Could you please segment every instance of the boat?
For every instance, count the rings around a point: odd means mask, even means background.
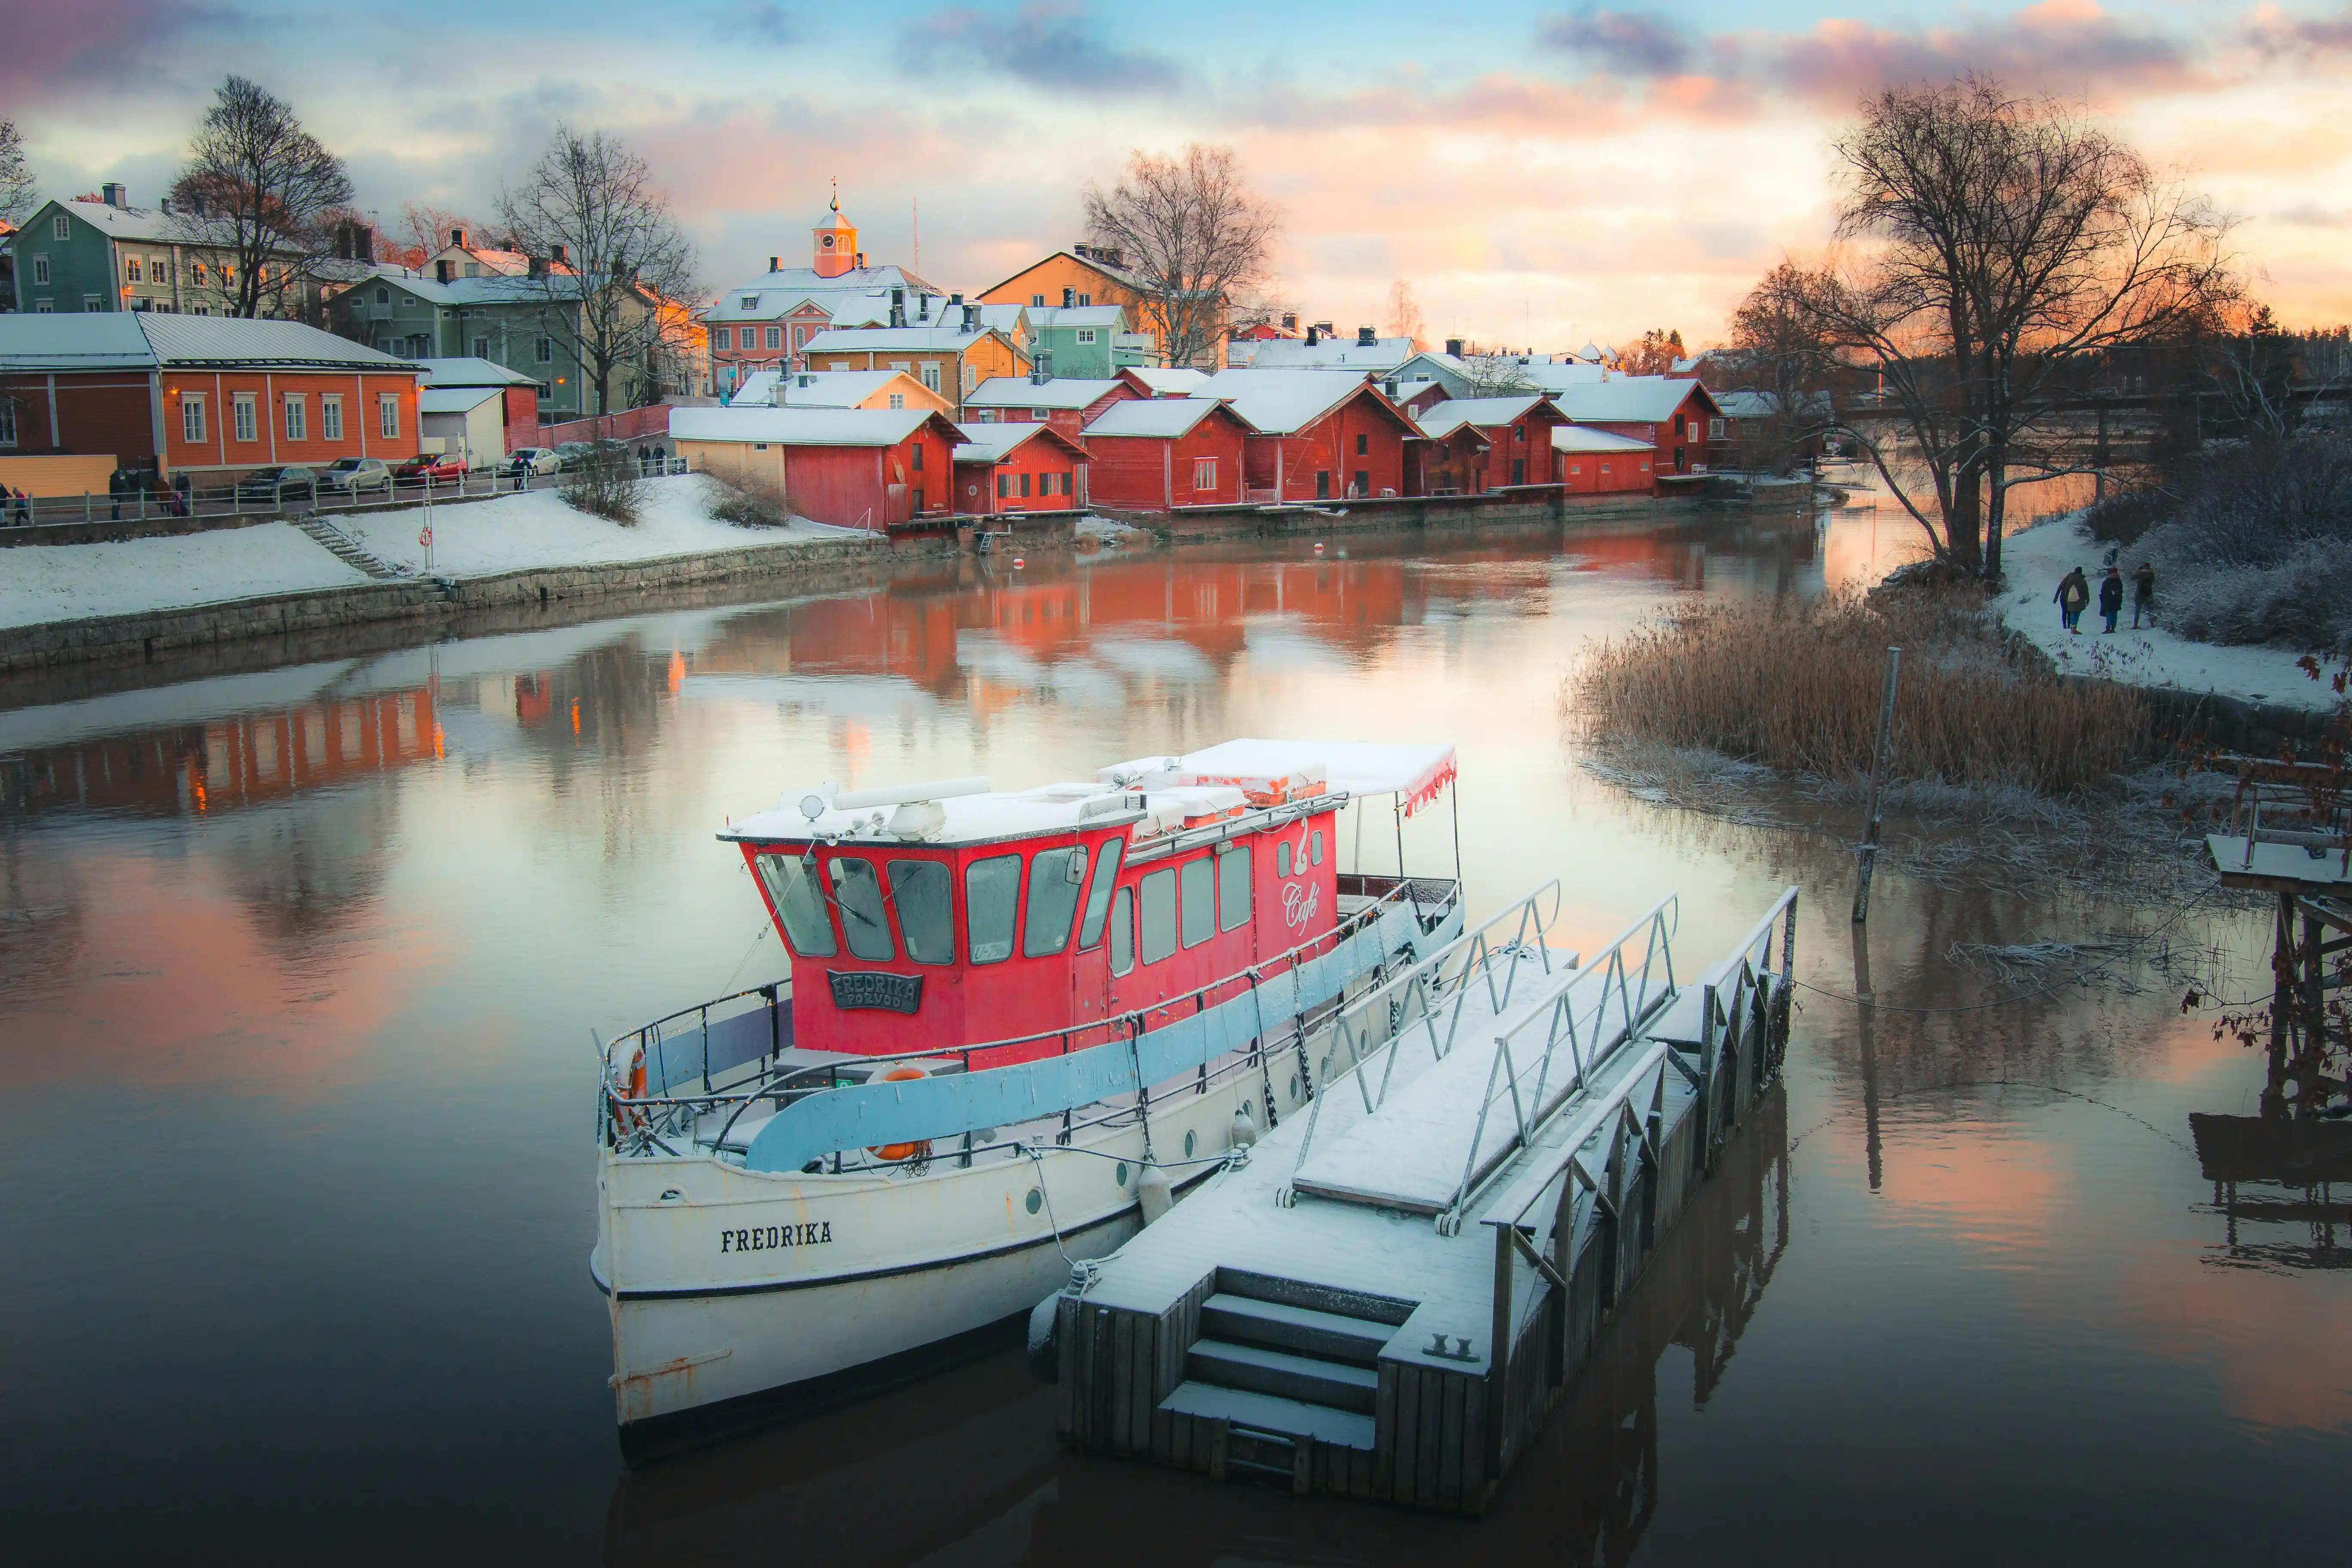
[[[1457,765],[1449,745],[1245,740],[1102,767],[1093,780],[999,792],[980,777],[845,791],[822,784],[726,827],[791,958],[783,978],[688,1007],[599,1041],[597,1234],[590,1268],[611,1314],[616,1420],[631,1462],[933,1371],[1011,1340],[1032,1308],[1314,1099],[1320,1032],[1349,1001],[1462,933],[1457,816],[1454,875],[1407,875],[1402,821],[1446,795]],[[1365,820],[1386,806],[1395,826],[1395,871],[1363,869]],[[1352,822],[1351,870],[1340,870],[1342,821]]]

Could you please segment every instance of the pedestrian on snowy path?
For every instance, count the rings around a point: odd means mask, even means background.
[[[2063,626],[2068,633],[2079,635],[2078,620],[2090,598],[2088,581],[2079,564],[2063,578],[2053,596],[2061,610]]]
[[[2124,599],[2124,584],[2118,568],[2110,564],[2101,583],[2099,592],[2099,608],[2105,621],[2105,634],[2115,633]]]
[[[2133,575],[2133,629],[2139,629],[2143,614],[2147,616],[2148,626],[2154,626],[2154,601],[2155,575],[2151,562],[2143,560]]]

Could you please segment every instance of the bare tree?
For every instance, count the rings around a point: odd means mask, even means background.
[[[1391,335],[1409,339],[1415,353],[1426,351],[1425,321],[1407,281],[1401,279],[1392,283],[1388,309],[1389,331]]]
[[[25,155],[21,135],[13,121],[0,120],[0,220],[13,225],[21,222],[37,203],[37,184]]]
[[[1769,412],[1760,419],[1743,418],[1738,428],[1742,467],[1785,475],[1799,450],[1827,433],[1835,421],[1836,359],[1831,344],[1822,336],[1813,302],[1816,286],[1805,269],[1784,258],[1751,292],[1734,313],[1730,348],[1706,355],[1706,383],[1712,389],[1752,391],[1764,395]]]
[[[1161,336],[1169,365],[1212,368],[1232,297],[1265,279],[1280,220],[1277,210],[1250,191],[1233,151],[1194,144],[1174,160],[1134,153],[1118,184],[1108,193],[1090,184],[1083,195],[1088,235],[1095,244],[1120,254],[1123,268],[1140,282],[1143,313]]]
[[[2055,437],[2065,397],[2108,351],[2200,329],[2237,289],[2224,247],[2229,222],[2072,107],[2012,97],[1995,80],[1971,76],[1941,87],[1891,89],[1864,103],[1861,120],[1833,144],[1844,174],[1837,234],[1855,247],[1845,262],[1808,278],[1805,294],[1820,331],[1847,364],[1883,380],[1885,423],[1915,450],[1932,483],[1932,501],[1916,501],[1892,473],[1893,441],[1878,425],[1857,421],[1851,433],[1942,556],[1968,571],[1998,577],[2006,497],[2011,488],[2080,470]]]
[[[1628,374],[1661,375],[1673,374],[1676,362],[1688,356],[1678,329],[1664,330],[1654,328],[1620,354],[1619,368]]]
[[[666,308],[689,301],[697,289],[695,250],[669,213],[667,196],[654,185],[645,162],[618,140],[598,131],[583,135],[560,123],[550,146],[519,187],[501,193],[500,220],[533,263],[530,278],[516,280],[538,303],[550,333],[575,355],[599,416],[614,411],[615,396],[659,397]]]
[[[456,210],[412,202],[403,203],[397,237],[406,265],[420,266],[440,249],[451,243],[453,233],[463,229],[473,241],[478,226],[465,215]]]
[[[223,258],[230,312],[240,317],[299,314],[333,247],[329,220],[352,203],[352,188],[342,161],[306,132],[291,106],[247,79],[231,74],[225,79],[192,141],[189,160],[172,189],[177,223],[189,243],[211,247]]]

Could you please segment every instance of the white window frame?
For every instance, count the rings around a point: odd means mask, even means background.
[[[309,440],[307,394],[290,393],[284,395],[283,409],[283,426],[285,437],[289,443]]]
[[[888,396],[888,409],[893,410],[903,410],[905,406],[905,395],[901,393],[890,393]]]
[[[395,441],[400,437],[399,401],[397,394],[379,394],[378,400],[379,427],[381,438]]]
[[[1079,328],[1075,330],[1075,342],[1080,346],[1094,346],[1097,340],[1097,329]]]
[[[782,330],[781,326],[772,325],[764,329],[765,348],[770,351],[781,351],[782,344]]]
[[[232,393],[232,422],[231,439],[242,444],[254,444],[257,439],[257,395],[249,392]]]
[[[320,401],[320,437],[324,441],[341,441],[344,437],[342,413],[342,400],[341,395],[321,394]]]
[[[207,439],[205,398],[200,393],[182,394],[181,405],[182,437],[184,444],[200,445]]]
[[[1193,487],[1195,490],[1213,490],[1216,487],[1216,472],[1217,461],[1214,457],[1196,457],[1194,460]]]
[[[553,359],[552,339],[543,335],[537,338],[535,347],[535,363],[551,363]]]
[[[71,239],[70,221],[67,214],[59,213],[53,216],[53,236],[57,240],[65,241]]]
[[[15,448],[18,441],[16,406],[13,399],[0,397],[0,447]]]
[[[920,379],[926,389],[936,395],[940,393],[942,379],[939,361],[926,361],[922,365]]]
[[[37,300],[34,313],[40,314],[49,314],[54,313],[54,301],[47,298],[43,298]]]
[[[49,258],[44,253],[32,256],[32,282],[37,286],[46,286],[50,282],[49,267]]]
[[[1710,439],[1723,439],[1726,433],[1724,417],[1709,417],[1707,432]]]

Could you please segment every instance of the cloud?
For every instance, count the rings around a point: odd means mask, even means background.
[[[1549,18],[1538,29],[1540,45],[1591,61],[1600,71],[1654,84],[1673,84],[1688,107],[1723,108],[1769,94],[1842,102],[1893,85],[1947,80],[1970,71],[1993,76],[2018,89],[2074,93],[2088,89],[2168,87],[2189,82],[2200,48],[2169,34],[2110,16],[2091,0],[2045,0],[2003,18],[1960,27],[1884,27],[1849,19],[1826,18],[1801,33],[1740,32],[1696,37],[1648,14],[1589,10]]]
[[[2247,37],[2256,48],[2268,57],[2302,57],[2316,52],[2352,49],[2352,6],[2347,6],[2331,16],[2300,17],[2288,15],[2271,4],[2259,6],[2247,28]]]
[[[745,0],[732,8],[727,21],[714,28],[715,33],[730,41],[775,45],[796,44],[805,41],[810,32],[800,16],[774,0]]]
[[[2323,207],[2315,205],[2305,204],[2280,210],[2271,215],[2273,221],[2294,226],[2329,228],[2352,226],[2352,209]]]
[[[116,84],[144,77],[174,54],[188,34],[204,28],[236,24],[244,19],[229,7],[195,0],[74,0],[73,4],[12,6],[5,48],[0,48],[0,101],[54,99],[96,83]]]
[[[1647,79],[1683,75],[1696,52],[1693,39],[1670,19],[1650,14],[1587,9],[1570,16],[1549,18],[1539,29],[1538,38],[1546,47],[1591,58],[1605,69]]]
[[[949,7],[916,23],[898,41],[898,60],[909,69],[941,74],[965,68],[974,60],[1027,85],[1089,95],[1171,91],[1181,85],[1182,74],[1174,59],[1150,51],[1122,48],[1102,37],[1092,20],[1075,5],[1034,0],[1008,17],[994,17],[972,9]]]

